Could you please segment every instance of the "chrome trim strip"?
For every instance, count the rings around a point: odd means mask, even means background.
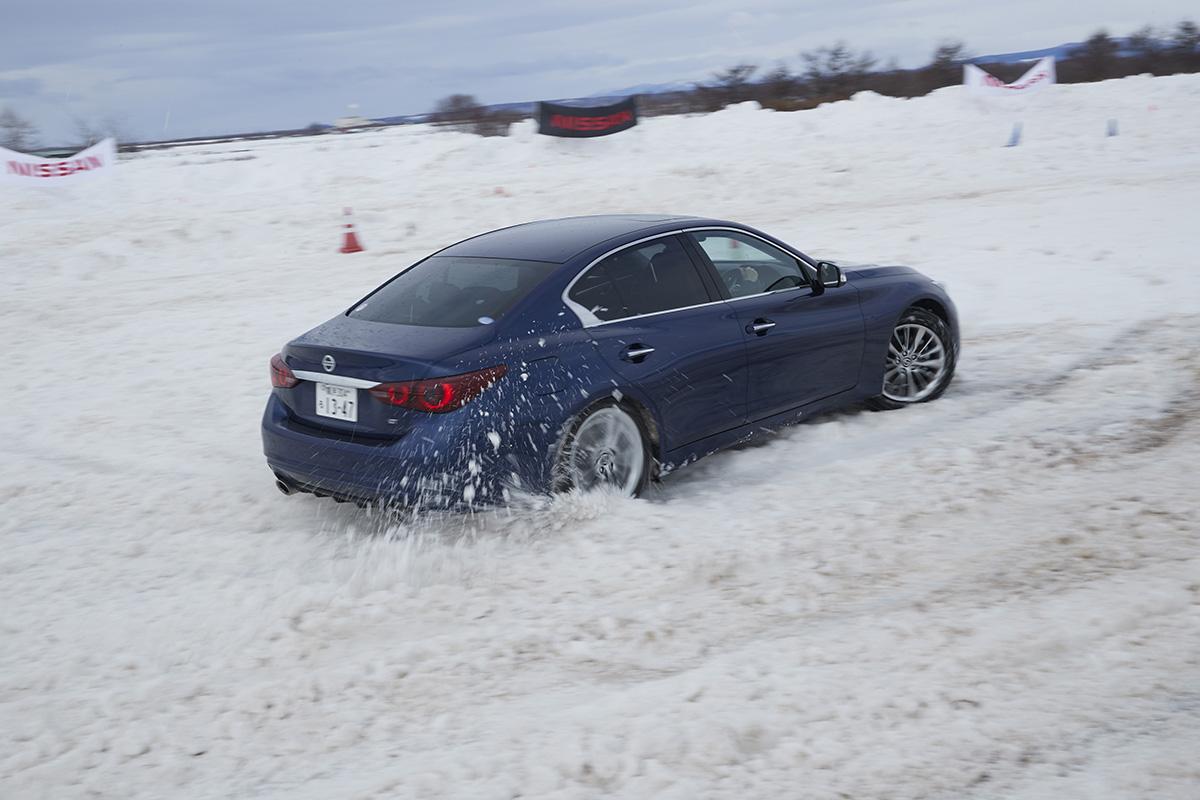
[[[293,370],[293,374],[299,379],[353,388],[369,389],[378,386],[380,382],[332,374],[298,370]]]
[[[747,295],[730,299],[723,302],[731,303],[735,303],[750,299],[755,299],[771,295],[779,295],[796,290],[810,288],[807,286],[792,286],[785,288],[778,289],[770,292],[764,292],[751,295]]]
[[[805,288],[797,286],[733,298],[726,300],[722,299],[705,303],[636,315],[615,320],[599,320],[591,311],[569,299],[568,294],[575,284],[595,265],[606,258],[627,248],[660,238],[698,231],[730,231],[740,233],[782,250],[795,258],[814,272],[806,277],[814,281],[816,268],[802,256],[785,246],[775,243],[744,229],[727,226],[697,226],[660,233],[627,243],[604,253],[578,272],[563,290],[561,297],[565,305],[573,311],[584,328],[589,328],[618,323],[724,303],[730,303]]]
[[[627,317],[615,320],[601,321],[597,321],[591,324],[583,323],[585,328],[600,327],[606,325],[617,324],[645,318],[711,306],[728,302],[723,300],[718,300],[700,304],[670,309]]]

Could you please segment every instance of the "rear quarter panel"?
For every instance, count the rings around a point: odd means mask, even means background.
[[[457,374],[504,364],[508,369],[503,379],[462,410],[461,440],[482,470],[517,488],[540,492],[549,489],[553,464],[564,424],[597,401],[621,393],[618,377],[600,358],[590,337],[570,310],[562,302],[560,281],[551,281],[503,318],[495,339],[478,348],[450,356],[435,364],[430,374]]]

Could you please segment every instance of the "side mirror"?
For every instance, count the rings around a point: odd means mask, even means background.
[[[828,261],[819,261],[816,266],[817,270],[817,281],[822,288],[836,288],[845,285],[846,281],[846,277],[838,265]]]

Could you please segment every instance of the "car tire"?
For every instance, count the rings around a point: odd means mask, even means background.
[[[653,463],[647,433],[639,415],[624,405],[611,400],[591,407],[572,420],[566,427],[558,448],[553,471],[553,491],[557,493],[574,490],[587,491],[607,486],[619,493],[634,497],[640,496],[650,483]]]
[[[867,401],[870,407],[879,410],[889,410],[934,400],[943,394],[953,380],[957,356],[952,332],[942,318],[924,308],[912,307],[907,309],[893,328],[884,360],[881,392]]]

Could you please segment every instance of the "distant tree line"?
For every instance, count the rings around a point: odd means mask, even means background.
[[[737,102],[754,101],[776,110],[797,110],[848,98],[860,91],[873,91],[886,96],[905,97],[923,96],[936,89],[961,83],[964,63],[974,63],[1007,82],[1016,79],[1028,69],[1028,63],[988,63],[971,57],[963,41],[947,41],[938,45],[927,64],[917,69],[900,69],[894,61],[880,69],[877,59],[868,51],[856,52],[843,42],[801,53],[799,69],[793,72],[785,63],[764,72],[758,65],[741,63],[714,74],[709,82],[694,85],[691,89],[639,97],[639,109],[647,115],[709,112]],[[1186,19],[1167,32],[1146,26],[1119,41],[1104,30],[1099,30],[1056,62],[1059,83],[1090,82],[1144,73],[1159,75],[1200,72],[1200,30],[1194,22]]]
[[[429,116],[428,121],[441,126],[485,136],[502,136],[507,135],[510,124],[524,119],[527,115],[516,111],[490,108],[480,103],[474,96],[465,94],[455,94],[438,101],[433,112]]]
[[[1028,69],[1029,63],[991,63],[971,57],[963,41],[948,41],[938,44],[926,65],[915,69],[901,69],[894,60],[881,67],[874,54],[852,50],[844,41],[799,54],[799,68],[794,70],[782,63],[765,70],[754,64],[740,63],[715,73],[710,80],[682,90],[639,96],[639,112],[645,115],[713,112],[731,104],[754,100],[775,110],[799,110],[847,98],[863,90],[896,97],[919,97],[939,88],[962,83],[962,65],[973,62],[1002,80],[1013,81]],[[1159,31],[1147,25],[1119,41],[1104,30],[1099,30],[1056,62],[1059,83],[1090,82],[1144,73],[1159,75],[1200,72],[1200,30],[1194,22],[1184,19],[1171,30]],[[511,123],[527,116],[514,111],[489,108],[470,95],[458,94],[441,99],[429,119],[431,123],[488,136],[505,135]]]
[[[799,68],[794,71],[783,62],[766,71],[754,64],[740,63],[713,74],[710,80],[683,90],[639,96],[639,112],[646,115],[712,112],[734,103],[757,101],[764,107],[779,110],[799,110],[847,98],[863,90],[896,97],[920,97],[938,88],[961,83],[963,63],[975,63],[1002,80],[1013,81],[1027,69],[1029,64],[989,63],[971,57],[963,41],[947,41],[937,45],[928,64],[915,69],[901,69],[894,60],[882,67],[869,51],[854,51],[843,41],[799,54]],[[1098,30],[1056,63],[1059,83],[1090,82],[1144,73],[1159,75],[1200,72],[1200,30],[1194,21],[1184,20],[1168,31],[1145,26],[1121,39],[1115,39],[1105,30]],[[528,116],[518,111],[485,106],[472,95],[456,94],[441,99],[427,119],[433,124],[486,136],[505,136],[511,124]],[[37,147],[38,131],[34,125],[10,108],[0,109],[0,147],[26,152]],[[121,125],[111,118],[96,123],[76,118],[74,144],[81,149],[109,136],[125,141]],[[319,134],[328,128],[315,123],[300,133]]]
[[[112,138],[119,142],[124,142],[128,139],[123,124],[114,117],[110,116],[102,120],[90,120],[80,117],[73,117],[74,130],[72,139],[64,149],[71,150],[81,150],[91,146],[107,138]],[[12,108],[0,108],[0,147],[20,152],[30,152],[39,146],[39,132],[33,123],[17,114]]]
[[[37,131],[36,127],[29,121],[21,117],[10,108],[0,109],[0,147],[16,151],[25,151],[35,146]]]

